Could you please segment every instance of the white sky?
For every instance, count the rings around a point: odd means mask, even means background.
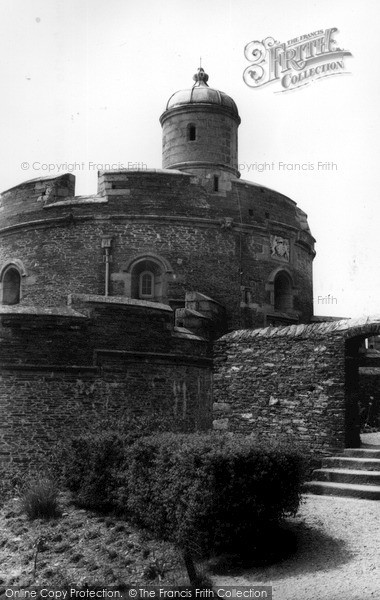
[[[190,87],[201,57],[211,86],[229,93],[237,103],[242,120],[239,132],[239,163],[272,162],[300,163],[335,162],[338,171],[269,171],[241,174],[245,178],[275,189],[291,197],[308,214],[310,227],[317,241],[314,268],[315,314],[348,316],[380,313],[379,224],[380,79],[377,69],[380,4],[373,0],[321,0],[313,3],[297,0],[138,0],[0,0],[1,112],[2,154],[0,164],[0,190],[4,190],[25,180],[59,172],[43,170],[39,163],[60,165],[61,172],[69,170],[62,163],[85,163],[73,173],[77,176],[77,195],[95,193],[97,185],[96,167],[90,168],[89,164],[123,163],[145,163],[148,168],[161,168],[161,129],[158,119],[169,97],[175,90]],[[273,93],[279,86],[251,90],[241,78],[248,63],[243,54],[245,44],[271,36],[282,42],[314,31],[337,26],[336,43],[354,55],[344,60],[348,74],[318,81],[298,91],[281,94]],[[316,299],[331,294],[338,303],[321,306]],[[29,162],[29,169],[21,169],[22,162]]]

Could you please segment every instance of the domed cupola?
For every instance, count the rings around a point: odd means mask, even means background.
[[[238,169],[237,131],[240,121],[237,107],[233,99],[225,93],[208,86],[208,77],[203,68],[199,68],[193,78],[195,82],[192,88],[175,92],[168,100],[165,111],[159,119],[163,129],[163,168],[177,169],[195,174],[201,177],[204,184],[211,188],[211,191],[221,191],[225,185],[231,178],[240,177]]]

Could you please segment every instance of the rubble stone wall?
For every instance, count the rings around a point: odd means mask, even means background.
[[[214,400],[214,428],[256,435],[264,439],[285,439],[303,444],[317,456],[328,455],[347,446],[347,428],[359,427],[359,413],[355,405],[359,383],[358,368],[359,360],[348,353],[346,341],[366,337],[371,330],[378,331],[379,323],[357,325],[354,319],[316,325],[305,325],[257,330],[236,331],[221,338],[215,345]],[[346,378],[347,368],[351,376]]]

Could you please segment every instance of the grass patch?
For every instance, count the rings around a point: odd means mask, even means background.
[[[47,478],[40,478],[28,482],[22,489],[20,499],[22,511],[25,513],[30,520],[41,518],[42,519],[50,519],[59,516],[58,495],[58,489],[54,481]]]

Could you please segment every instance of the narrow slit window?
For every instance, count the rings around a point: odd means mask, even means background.
[[[215,175],[214,176],[214,191],[217,192],[219,191],[219,176]]]
[[[196,139],[196,129],[195,125],[192,124],[188,126],[188,140],[191,141],[195,141]]]

